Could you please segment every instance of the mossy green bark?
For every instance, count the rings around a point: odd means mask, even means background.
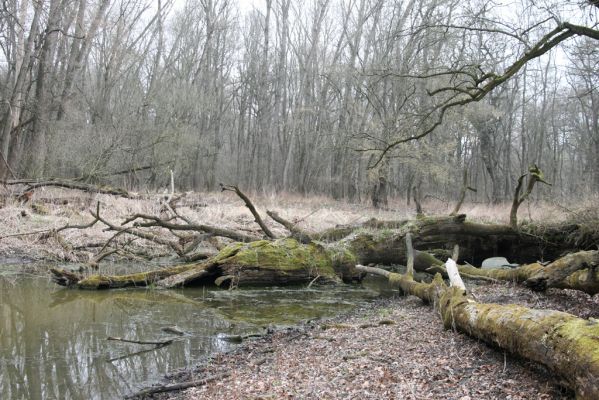
[[[563,378],[567,385],[575,391],[578,400],[594,400],[599,398],[599,320],[592,319],[586,320],[567,313],[550,310],[538,310],[516,305],[504,305],[477,303],[462,289],[455,287],[447,287],[438,273],[432,283],[418,283],[408,276],[381,270],[380,274],[388,277],[390,283],[400,288],[404,293],[416,296],[428,303],[435,305],[441,315],[445,329],[456,329],[517,355],[543,364],[556,374]]]
[[[212,261],[217,264],[221,275],[230,275],[235,276],[234,282],[238,284],[289,284],[305,282],[318,277],[324,281],[339,282],[340,280],[334,268],[331,256],[324,247],[316,243],[302,244],[294,239],[287,238],[273,241],[257,241],[242,245],[234,244],[224,249]]]
[[[581,251],[564,256],[545,266],[539,263],[527,264],[517,268],[503,269],[481,269],[468,265],[462,265],[458,266],[460,272],[466,277],[484,277],[499,280],[511,281],[524,284],[534,290],[544,290],[552,287],[557,288],[578,290],[593,295],[599,293],[599,268],[596,268],[599,263],[599,251]]]
[[[532,289],[541,291],[551,287],[576,289],[584,291],[592,295],[599,292],[599,270],[597,267],[599,264],[599,251],[594,250],[592,251],[582,251],[570,254],[560,258],[528,277],[524,283],[527,286]]]
[[[338,242],[327,244],[316,242],[303,244],[291,238],[272,241],[261,240],[248,243],[234,243],[204,262],[162,269],[139,274],[116,276],[95,275],[87,278],[65,273],[55,273],[56,281],[61,284],[91,289],[148,285],[164,279],[162,286],[169,287],[184,285],[198,280],[215,279],[221,276],[234,276],[233,283],[266,285],[303,283],[319,277],[321,281],[337,282],[341,280],[350,281],[359,277],[354,264],[406,264],[405,236],[408,232],[412,234],[414,248],[426,250],[436,249],[442,253],[455,244],[459,244],[462,257],[469,260],[473,257],[484,258],[497,255],[501,251],[516,259],[520,259],[522,249],[528,250],[539,246],[539,239],[530,235],[522,235],[508,227],[465,222],[465,215],[452,217],[433,218],[425,217],[416,220],[392,222],[373,221],[363,224],[359,229]],[[466,266],[460,267],[460,271],[470,276],[481,276],[504,280],[524,281],[544,268],[538,264],[530,264],[515,270],[483,270]],[[425,272],[431,266],[442,265],[441,261],[426,252],[415,251],[415,271]],[[596,273],[591,269],[582,286],[582,273],[558,284],[588,288]],[[533,251],[526,257],[536,257],[537,253]],[[507,248],[501,240],[510,244]]]
[[[304,245],[293,239],[280,239],[273,241],[267,241],[265,240],[253,242],[239,246],[238,244],[232,245],[232,249],[227,248],[223,249],[224,254],[219,254],[214,262],[223,265],[232,264],[242,267],[252,268],[257,266],[263,269],[271,269],[281,271],[309,270],[311,269],[319,275],[331,277],[336,274],[332,266],[332,261],[328,254],[322,246],[312,243]]]
[[[349,262],[355,262],[350,253],[346,253],[343,260],[335,257],[340,255],[336,252],[330,252],[320,245],[315,243],[304,245],[293,239],[281,239],[273,241],[264,240],[247,243],[234,243],[221,250],[218,254],[202,263],[187,264],[133,274],[112,276],[99,274],[85,277],[63,270],[53,269],[54,278],[59,284],[86,289],[102,289],[155,285],[168,288],[185,285],[200,279],[213,278],[230,275],[235,277],[234,283],[251,285],[290,284],[308,282],[317,277],[324,282],[340,282],[343,273],[340,269],[346,268]]]
[[[593,319],[585,320],[564,312],[532,309],[516,305],[478,304],[461,291],[455,288],[447,288],[440,297],[439,306],[446,328],[454,328],[525,358],[541,363],[563,378],[576,393],[577,399],[599,399],[599,321]]]
[[[500,280],[510,281],[519,283],[524,281],[543,269],[542,265],[538,263],[534,263],[530,264],[527,264],[520,267],[505,269],[501,268],[487,269],[482,269],[469,265],[462,265],[458,266],[459,272],[476,277],[485,277]]]
[[[561,281],[553,283],[551,287],[563,289],[570,289],[579,290],[592,295],[599,293],[599,270],[594,268],[593,268],[576,271]]]
[[[56,282],[65,286],[76,287],[80,289],[96,290],[105,289],[131,287],[142,287],[151,285],[158,281],[194,268],[198,264],[188,264],[132,274],[120,275],[109,275],[97,274],[84,277],[62,269],[51,269],[52,274],[54,274],[55,278],[60,278],[64,279],[64,283]]]

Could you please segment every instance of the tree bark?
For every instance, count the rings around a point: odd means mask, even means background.
[[[51,269],[56,284],[84,289],[103,289],[136,286],[147,286],[153,284],[163,287],[169,288],[196,283],[212,283],[219,277],[232,275],[235,286],[246,285],[266,285],[307,283],[317,277],[322,282],[340,282],[342,278],[351,279],[347,274],[352,271],[344,269],[345,265],[341,257],[334,259],[322,246],[315,244],[302,245],[293,239],[281,239],[272,242],[264,240],[247,243],[235,243],[226,247],[215,256],[205,262],[164,268],[143,273],[117,276],[94,275],[85,277],[60,269]]]
[[[545,290],[550,287],[575,289],[584,291],[592,295],[599,293],[599,270],[596,269],[599,262],[599,251],[585,251],[576,253],[569,254],[559,259],[538,271],[524,281],[525,285],[534,290],[541,291]]]
[[[522,283],[533,290],[543,291],[549,288],[556,288],[578,290],[593,295],[599,293],[599,272],[596,267],[599,261],[599,251],[581,251],[564,256],[545,266],[540,263],[533,263],[514,268],[479,269],[471,265],[458,265],[459,272],[464,276],[471,279],[484,278],[490,280]],[[425,270],[430,273],[438,272],[447,275],[442,262],[428,254],[422,257],[422,262],[431,266]]]

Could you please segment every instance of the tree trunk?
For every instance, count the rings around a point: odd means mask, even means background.
[[[532,309],[516,305],[479,304],[466,294],[465,289],[452,283],[453,287],[447,287],[439,275],[430,283],[418,283],[408,276],[384,271],[379,273],[387,277],[389,281],[399,286],[404,293],[416,296],[428,303],[434,304],[439,311],[446,329],[456,329],[524,358],[539,362],[564,379],[567,385],[575,391],[578,399],[599,399],[599,323],[593,319],[585,320],[564,312]],[[376,268],[358,267],[361,271],[378,273]]]
[[[542,291],[552,287],[557,288],[578,290],[593,295],[599,293],[599,272],[596,267],[599,262],[599,251],[581,251],[564,256],[545,266],[539,263],[527,264],[517,268],[480,269],[470,265],[458,265],[459,272],[466,277],[475,279],[481,278],[522,283],[533,290]],[[420,270],[424,269],[428,272],[440,272],[446,274],[441,261],[428,254],[424,253],[420,256]]]
[[[29,34],[24,49],[20,49],[23,53],[18,59],[15,66],[16,74],[11,94],[5,114],[2,119],[3,123],[0,129],[0,151],[5,162],[0,162],[0,179],[6,179],[11,173],[10,169],[16,167],[16,163],[20,161],[21,155],[19,151],[20,147],[17,142],[20,138],[20,132],[23,128],[20,125],[24,100],[23,96],[25,91],[23,89],[26,85],[27,75],[32,62],[35,42],[39,31],[39,21],[42,10],[42,5],[36,3],[34,7],[34,14],[31,23]],[[26,8],[26,2],[22,3]]]
[[[295,284],[309,282],[316,278],[329,282],[340,282],[342,278],[351,279],[347,274],[351,271],[345,267],[342,257],[333,258],[325,248],[316,244],[303,245],[292,239],[281,239],[272,242],[264,240],[247,243],[235,243],[226,247],[206,262],[169,267],[144,273],[116,276],[96,275],[85,277],[60,269],[52,269],[55,282],[64,286],[73,286],[83,289],[103,289],[156,284],[163,287],[173,287],[196,283],[213,283],[216,278],[229,277],[234,286],[249,285]]]
[[[33,118],[32,127],[28,140],[27,149],[28,162],[25,169],[28,176],[43,176],[46,159],[47,149],[47,145],[46,140],[48,136],[50,105],[53,100],[50,95],[51,76],[53,64],[53,55],[56,44],[59,29],[60,9],[59,0],[51,0],[49,7],[47,27],[44,36],[37,72],[35,94],[35,105],[32,118]]]
[[[404,242],[406,233],[411,233],[414,247],[444,257],[450,256],[454,245],[459,244],[463,259],[474,259],[478,265],[484,258],[505,254],[509,254],[516,259],[536,260],[542,254],[559,254],[570,247],[566,241],[551,241],[555,247],[551,248],[541,233],[535,235],[525,234],[512,230],[509,226],[480,224],[465,222],[463,214],[455,217],[427,218],[414,221],[382,221],[372,220],[360,225],[351,227],[341,227],[328,233],[338,239],[333,243],[313,242],[304,244],[290,238],[272,241],[260,240],[248,243],[233,243],[205,262],[168,268],[137,274],[121,276],[97,276],[85,277],[54,269],[54,274],[58,284],[93,289],[154,284],[167,287],[186,285],[194,283],[212,283],[216,278],[228,276],[235,286],[248,285],[296,284],[309,282],[318,276],[322,281],[334,282],[359,280],[362,274],[354,268],[355,264],[406,264],[407,252]],[[543,268],[539,263],[513,270],[482,270],[467,266],[460,267],[460,272],[475,276],[485,276],[497,279],[513,279],[525,281]],[[432,266],[443,264],[427,252],[415,251],[414,269],[424,273]],[[592,291],[596,285],[580,271],[581,267],[592,264],[597,256],[594,251],[577,258],[579,267],[568,267],[575,273],[584,276],[583,280]],[[546,226],[540,232],[551,233]],[[312,237],[323,239],[321,235],[316,234]],[[568,285],[559,280],[559,285]],[[167,278],[167,282],[158,282]],[[505,250],[498,253],[497,249]]]

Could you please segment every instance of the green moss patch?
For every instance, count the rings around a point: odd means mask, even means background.
[[[238,243],[227,247],[213,260],[219,264],[226,264],[252,268],[271,269],[283,272],[287,271],[306,270],[311,271],[311,275],[315,276],[332,277],[336,275],[333,266],[333,262],[323,247],[317,244],[302,244],[294,239],[287,238],[273,241],[259,241],[243,244]]]

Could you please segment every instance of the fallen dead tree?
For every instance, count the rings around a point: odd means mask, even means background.
[[[564,312],[532,309],[516,305],[503,305],[478,303],[468,294],[464,285],[459,277],[459,271],[453,260],[449,259],[446,266],[451,286],[447,286],[438,273],[431,283],[418,283],[408,274],[403,275],[372,267],[356,266],[358,270],[384,276],[406,294],[413,295],[434,306],[439,312],[446,329],[456,329],[514,354],[543,364],[556,374],[563,378],[565,383],[575,391],[578,399],[599,399],[599,321],[593,319],[585,320]]]
[[[33,179],[16,179],[4,181],[1,183],[8,186],[23,185],[27,188],[23,192],[29,192],[42,187],[55,187],[78,190],[91,193],[109,194],[126,198],[132,198],[136,197],[124,189],[97,185],[80,182],[74,180],[58,179],[35,180]]]
[[[289,231],[289,237],[280,238],[271,231],[271,236],[262,227],[263,239],[256,233],[245,241],[237,241],[229,244],[204,261],[167,267],[141,273],[111,276],[99,274],[89,276],[62,269],[52,269],[53,279],[60,285],[86,289],[104,289],[151,285],[156,287],[169,288],[198,284],[227,285],[232,288],[247,285],[267,285],[327,283],[347,282],[361,279],[367,272],[385,276],[405,293],[415,295],[438,308],[446,328],[454,328],[523,357],[543,364],[566,381],[580,399],[594,399],[599,397],[599,323],[593,319],[585,320],[566,313],[547,310],[535,310],[515,305],[479,304],[467,295],[461,277],[488,280],[507,280],[522,283],[536,290],[543,290],[550,287],[578,289],[591,294],[599,292],[599,276],[596,269],[599,255],[598,251],[577,251],[590,244],[580,240],[581,236],[576,225],[536,226],[532,225],[520,226],[516,230],[512,226],[483,224],[467,221],[465,215],[432,218],[426,217],[403,221],[383,221],[371,220],[361,224],[333,228],[325,232],[308,232],[274,212],[267,212],[270,217]],[[168,217],[136,214],[119,224],[104,220],[97,208],[93,219],[120,235],[130,235],[164,245],[175,242],[179,247],[171,246],[181,257],[190,246],[182,246],[178,232],[193,232],[192,240],[197,242],[200,237],[222,235],[234,241],[237,237],[211,227],[195,223],[171,207]],[[509,254],[511,258],[532,261],[518,268],[482,270],[469,265],[444,264],[438,259],[453,255],[457,259],[458,247],[461,251],[459,259],[476,263],[482,259],[500,254]],[[440,272],[449,278],[452,286],[448,288],[439,273],[430,283],[417,283],[413,277],[416,272],[434,273]],[[403,275],[361,264],[407,264],[407,273]],[[179,241],[156,239],[157,229],[174,235]],[[253,205],[252,213],[261,226],[266,224]],[[556,260],[549,264],[534,261],[543,257]]]
[[[312,240],[305,244],[293,238],[270,240],[255,240],[248,243],[234,242],[203,262],[173,266],[147,272],[117,276],[94,275],[86,276],[59,269],[51,270],[58,284],[88,289],[99,289],[154,285],[168,288],[193,284],[217,283],[222,284],[228,282],[230,286],[288,284],[308,283],[318,277],[320,282],[349,282],[361,279],[361,274],[354,268],[354,264],[407,264],[408,254],[404,241],[407,236],[411,236],[414,247],[421,250],[415,251],[413,263],[415,271],[432,273],[445,272],[439,259],[429,252],[442,256],[448,256],[452,253],[438,242],[443,238],[459,245],[462,252],[461,258],[474,254],[484,258],[496,255],[496,250],[484,245],[493,240],[506,240],[512,238],[512,253],[525,249],[532,249],[539,237],[528,234],[522,234],[506,226],[488,225],[467,222],[463,215],[453,217],[431,218],[403,222],[394,230],[366,230],[362,228],[339,241],[328,243]],[[525,282],[528,286],[539,289],[550,287],[578,289],[591,294],[599,292],[599,276],[595,268],[599,259],[598,251],[586,251],[560,258],[546,266],[539,263],[528,264],[518,268],[484,270],[467,265],[460,265],[460,271],[466,278],[480,278]],[[147,234],[143,235],[135,230],[145,226],[156,226],[171,227],[172,223],[165,223],[149,216],[135,216],[150,222],[125,229],[105,221],[109,227],[117,231],[138,236],[159,243],[167,243]]]
[[[516,228],[506,225],[483,224],[467,221],[464,214],[442,217],[421,217],[413,220],[393,221],[370,220],[360,224],[335,227],[322,232],[309,232],[271,210],[266,214],[289,231],[288,238],[278,238],[266,224],[249,198],[235,186],[223,185],[223,189],[236,193],[251,212],[261,231],[248,234],[194,222],[179,212],[171,202],[165,201],[162,206],[164,213],[159,216],[137,213],[120,223],[110,221],[101,215],[99,204],[91,214],[94,220],[88,224],[66,226],[53,231],[55,236],[63,229],[84,229],[98,222],[114,233],[91,262],[95,266],[104,258],[119,251],[115,238],[129,236],[170,249],[180,261],[194,262],[131,275],[109,276],[99,274],[90,276],[60,269],[51,270],[56,282],[62,285],[91,289],[154,285],[170,287],[209,283],[228,284],[232,287],[249,284],[292,284],[318,282],[334,282],[360,280],[361,274],[354,269],[354,264],[406,264],[408,256],[404,241],[407,236],[411,237],[415,250],[413,263],[416,271],[428,273],[445,272],[439,259],[451,256],[453,247],[458,246],[461,251],[460,260],[479,265],[483,259],[501,254],[509,254],[511,258],[530,263],[522,267],[511,270],[483,270],[467,265],[460,266],[460,272],[464,277],[488,280],[511,280],[526,283],[529,287],[540,290],[550,287],[574,288],[592,294],[599,292],[596,265],[597,254],[592,252],[560,259],[561,255],[594,243],[594,236],[588,236],[581,242],[576,225],[537,226],[530,224]],[[218,250],[197,250],[199,244],[214,237],[226,238],[230,244]],[[544,258],[559,260],[547,267],[535,261]]]
[[[591,295],[599,293],[599,271],[597,267],[599,263],[599,250],[583,251],[568,254],[550,263],[541,263],[537,262],[520,266],[516,268],[508,268],[482,269],[469,265],[458,265],[459,272],[469,278],[486,278],[498,281],[507,281],[521,283],[535,291],[543,291],[549,288],[571,289],[582,291]],[[421,256],[431,266],[425,270],[430,273],[439,272],[446,276],[447,272],[441,261],[427,254]]]
[[[225,277],[233,285],[257,285],[291,284],[308,282],[318,276],[322,281],[340,282],[344,272],[339,259],[334,265],[333,260],[324,248],[316,244],[303,245],[292,239],[280,239],[272,242],[264,240],[250,243],[235,243],[226,247],[215,256],[204,262],[164,268],[142,273],[115,276],[95,275],[85,277],[63,269],[51,269],[55,282],[64,286],[75,286],[82,289],[103,289],[136,286],[146,286],[152,284],[167,288],[181,286],[196,282],[213,283],[216,279]],[[221,278],[220,283],[224,282]]]

